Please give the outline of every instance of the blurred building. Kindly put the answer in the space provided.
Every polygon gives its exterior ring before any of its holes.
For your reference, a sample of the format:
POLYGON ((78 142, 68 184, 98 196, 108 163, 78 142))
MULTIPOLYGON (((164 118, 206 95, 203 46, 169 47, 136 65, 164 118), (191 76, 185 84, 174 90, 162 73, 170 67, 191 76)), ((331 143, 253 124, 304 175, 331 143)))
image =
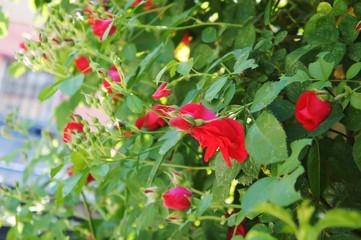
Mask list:
MULTIPOLYGON (((0 127, 4 125, 4 119, 6 115, 11 112, 17 111, 20 119, 26 120, 32 123, 31 134, 36 138, 40 138, 42 128, 46 126, 51 118, 55 102, 56 96, 41 103, 37 98, 41 90, 52 83, 53 76, 46 73, 35 73, 28 70, 18 78, 11 77, 8 70, 12 63, 16 61, 14 57, 14 52, 19 49, 20 43, 24 41, 24 33, 32 37, 32 25, 35 12, 31 11, 29 5, 31 1, 25 0, 19 0, 18 2, 6 1, 2 1, 0 5, 3 11, 9 13, 9 30, 8 35, 4 38, 0 38, 0 127)), ((4 184, 12 186, 16 180, 21 181, 23 174, 24 164, 22 154, 17 154, 13 162, 7 163, 4 161, 0 161, 0 184, 4 184)), ((22 146, 22 141, 25 137, 15 133, 16 139, 10 140, 4 136, 0 135, 0 159, 6 155, 13 153, 15 149, 22 146)), ((37 175, 36 170, 33 174, 37 175)))

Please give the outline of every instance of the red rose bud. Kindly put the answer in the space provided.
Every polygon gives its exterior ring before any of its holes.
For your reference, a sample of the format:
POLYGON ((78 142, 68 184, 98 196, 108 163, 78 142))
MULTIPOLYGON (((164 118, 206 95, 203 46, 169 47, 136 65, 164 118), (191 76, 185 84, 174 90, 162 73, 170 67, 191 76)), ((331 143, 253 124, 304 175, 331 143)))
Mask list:
POLYGON ((123 136, 131 136, 134 134, 130 131, 126 132, 123 132, 123 136))
POLYGON ((72 42, 75 41, 71 38, 65 38, 64 41, 67 42, 72 42))
POLYGON ((184 187, 179 187, 179 186, 173 188, 167 192, 163 195, 163 203, 167 208, 179 210, 184 210, 188 208, 191 204, 189 198, 190 197, 192 196, 192 192, 184 187))
POLYGON ((84 74, 88 74, 92 71, 91 70, 89 67, 89 63, 86 57, 82 56, 74 60, 75 65, 78 71, 82 72, 84 74))
POLYGON ((60 44, 60 41, 58 39, 54 38, 51 40, 58 44, 60 44))
MULTIPOLYGON (((95 19, 93 24, 92 27, 93 30, 95 35, 100 37, 100 40, 102 40, 102 38, 109 25, 113 22, 113 20, 97 19, 95 19)), ((113 35, 116 31, 116 27, 117 26, 113 25, 110 30, 108 36, 109 36, 113 35)))
POLYGON ((187 44, 189 45, 190 43, 191 38, 190 35, 190 31, 188 30, 187 29, 181 41, 182 43, 187 44))
POLYGON ((162 115, 165 116, 171 117, 170 114, 171 113, 177 110, 176 108, 172 107, 171 107, 168 105, 157 104, 152 108, 162 115))
POLYGON ((185 180, 184 175, 173 170, 171 172, 172 176, 172 180, 175 185, 179 185, 183 184, 185 180))
POLYGON ((161 193, 160 195, 159 191, 157 187, 152 187, 145 189, 144 192, 148 199, 152 202, 156 201, 156 200, 160 199, 161 193))
POLYGON ((356 27, 356 30, 359 31, 361 30, 361 21, 359 21, 356 27))
POLYGON ((296 104, 295 115, 297 120, 302 124, 305 129, 312 131, 316 130, 320 123, 324 121, 329 115, 332 109, 331 103, 324 101, 320 100, 317 94, 313 91, 307 91, 301 95, 296 104))
POLYGON ((172 90, 165 90, 165 88, 166 88, 168 84, 166 83, 162 83, 153 95, 152 94, 153 99, 158 99, 160 98, 169 96, 171 94, 172 90))
POLYGON ((171 213, 168 218, 172 223, 180 225, 184 223, 185 213, 182 211, 175 211, 171 213))

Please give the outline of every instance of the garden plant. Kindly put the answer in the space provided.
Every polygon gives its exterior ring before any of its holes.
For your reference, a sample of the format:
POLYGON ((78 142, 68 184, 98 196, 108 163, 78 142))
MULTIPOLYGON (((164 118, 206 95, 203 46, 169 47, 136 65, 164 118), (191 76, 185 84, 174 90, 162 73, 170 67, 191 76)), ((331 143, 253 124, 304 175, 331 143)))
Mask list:
MULTIPOLYGON (((53 111, 57 133, 50 129, 43 129, 41 140, 29 138, 17 152, 22 152, 27 163, 24 176, 13 188, 2 186, 0 190, 0 226, 11 226, 6 239, 87 239, 196 239, 247 239, 348 240, 361 239, 361 39, 360 35, 361 5, 358 0, 258 0, 158 0, 46 1, 34 0, 38 12, 44 23, 33 39, 26 39, 16 55, 17 61, 10 69, 11 73, 17 75, 25 70, 44 71, 55 75, 54 82, 39 93, 39 101, 45 101, 58 92, 67 96, 53 111), (84 105, 98 110, 102 115, 75 115, 76 108, 84 105), (35 181, 32 173, 38 165, 50 170, 35 181)), ((28 125, 9 113, 3 133, 12 130, 28 135, 28 125)), ((10 162, 14 154, 2 159, 10 162)))

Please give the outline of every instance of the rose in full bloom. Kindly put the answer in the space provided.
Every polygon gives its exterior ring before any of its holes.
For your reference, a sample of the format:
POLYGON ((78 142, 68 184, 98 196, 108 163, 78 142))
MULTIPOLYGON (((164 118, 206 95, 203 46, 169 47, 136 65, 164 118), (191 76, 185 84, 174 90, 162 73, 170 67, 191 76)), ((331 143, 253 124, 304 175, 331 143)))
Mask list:
MULTIPOLYGON (((112 69, 110 70, 106 69, 106 70, 108 74, 114 82, 121 82, 121 79, 118 72, 117 68, 113 65, 111 67, 112 69)), ((113 92, 108 81, 105 79, 103 79, 103 85, 107 90, 108 93, 113 93, 113 92)), ((113 101, 116 102, 118 101, 118 97, 122 97, 123 95, 124 94, 116 93, 116 97, 113 97, 113 101)))
MULTIPOLYGON (((89 173, 87 177, 86 184, 87 185, 91 182, 95 180, 93 176, 89 173)), ((73 164, 71 167, 70 165, 67 169, 67 172, 70 177, 73 176, 72 168, 75 166, 73 164)))
POLYGON ((245 144, 244 130, 242 125, 233 119, 226 118, 215 120, 218 117, 212 112, 201 104, 191 103, 182 107, 180 111, 181 116, 174 119, 177 121, 169 121, 170 125, 174 126, 186 131, 199 141, 201 148, 207 147, 204 160, 207 162, 215 153, 219 148, 228 166, 231 166, 230 157, 241 163, 248 155, 244 142, 245 144), (205 121, 211 121, 199 126, 195 126, 189 124, 189 123, 184 116, 189 115, 195 119, 201 119, 205 121), (190 130, 189 126, 193 126, 190 130))
POLYGON ((160 98, 169 96, 171 94, 172 90, 168 89, 166 91, 165 87, 166 88, 168 84, 166 83, 162 83, 153 95, 152 94, 153 99, 158 99, 160 98))
POLYGON ((302 123, 304 128, 308 130, 312 131, 316 130, 320 123, 322 123, 329 115, 332 109, 330 102, 320 100, 317 94, 313 91, 307 91, 301 95, 296 104, 295 115, 297 120, 302 123))
MULTIPOLYGON (((154 112, 152 111, 148 111, 145 116, 141 117, 137 119, 135 124, 138 129, 140 129, 143 127, 149 127, 149 131, 153 131, 157 129, 166 125, 166 121, 160 116, 154 112)), ((168 112, 174 111, 177 109, 164 105, 156 105, 152 108, 159 113, 164 116, 168 116, 168 112)))
MULTIPOLYGON (((63 140, 66 144, 68 141, 72 141, 72 137, 71 135, 76 133, 76 131, 83 132, 84 132, 83 129, 84 125, 83 124, 79 122, 69 122, 65 128, 64 127, 63 140)), ((74 118, 72 119, 75 121, 74 118)))
MULTIPOLYGON (((105 19, 97 19, 93 21, 92 28, 94 32, 95 35, 100 37, 100 40, 102 40, 102 38, 109 25, 111 24, 113 20, 105 19)), ((116 31, 116 26, 114 25, 113 24, 109 32, 108 36, 109 36, 113 35, 116 31)))
POLYGON ((179 210, 183 210, 187 209, 190 205, 191 204, 189 198, 190 197, 192 196, 192 192, 186 188, 177 186, 173 188, 167 192, 163 195, 164 206, 168 207, 167 208, 179 210))
POLYGON ((88 74, 92 71, 91 70, 89 67, 89 63, 86 57, 82 56, 74 60, 75 65, 78 71, 82 72, 84 74, 88 74))
MULTIPOLYGON (((245 222, 245 219, 244 219, 241 224, 238 225, 236 231, 235 228, 236 226, 229 227, 228 230, 228 234, 226 240, 230 240, 236 235, 240 235, 244 237, 246 236, 246 232, 242 224, 245 222)), ((227 218, 231 216, 231 215, 237 213, 235 212, 234 212, 231 214, 226 213, 226 216, 227 218)))

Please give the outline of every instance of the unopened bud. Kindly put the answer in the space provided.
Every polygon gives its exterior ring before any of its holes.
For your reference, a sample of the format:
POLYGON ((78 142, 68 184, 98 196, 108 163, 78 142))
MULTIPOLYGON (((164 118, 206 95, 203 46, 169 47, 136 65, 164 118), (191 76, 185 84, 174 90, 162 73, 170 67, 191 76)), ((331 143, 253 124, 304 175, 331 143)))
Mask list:
POLYGON ((323 92, 318 92, 316 93, 318 98, 322 101, 324 101, 324 102, 329 100, 329 94, 326 92, 321 91, 323 92))
POLYGON ((184 183, 185 179, 183 173, 179 173, 173 170, 171 172, 172 176, 172 180, 175 185, 180 185, 184 183))
POLYGON ((153 202, 159 199, 160 199, 161 195, 159 191, 158 187, 151 187, 146 189, 145 188, 144 193, 151 202, 153 202))
POLYGON ((184 223, 184 220, 185 216, 184 212, 180 211, 175 211, 171 213, 168 218, 172 223, 180 225, 184 223))

